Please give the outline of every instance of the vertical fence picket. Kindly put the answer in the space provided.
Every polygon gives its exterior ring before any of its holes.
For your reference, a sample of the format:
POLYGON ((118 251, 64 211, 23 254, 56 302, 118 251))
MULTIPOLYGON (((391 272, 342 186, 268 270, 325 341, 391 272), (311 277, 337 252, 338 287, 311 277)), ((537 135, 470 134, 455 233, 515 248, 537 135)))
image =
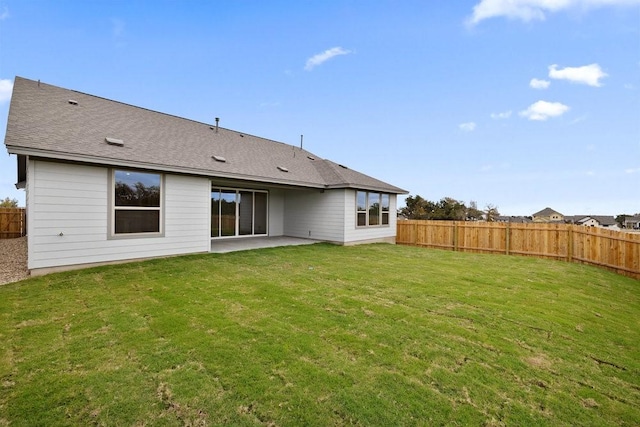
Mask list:
POLYGON ((8 239, 21 237, 26 235, 26 223, 25 208, 0 208, 0 239, 8 239))

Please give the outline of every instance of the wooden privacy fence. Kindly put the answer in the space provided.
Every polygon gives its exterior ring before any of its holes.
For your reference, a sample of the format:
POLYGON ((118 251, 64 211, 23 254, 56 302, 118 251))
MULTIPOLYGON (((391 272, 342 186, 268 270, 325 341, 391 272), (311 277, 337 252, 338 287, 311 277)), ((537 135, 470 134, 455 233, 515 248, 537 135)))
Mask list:
POLYGON ((23 208, 0 208, 0 239, 18 238, 26 235, 26 210, 23 208))
POLYGON ((498 223, 455 221, 407 220, 397 222, 396 243, 466 252, 512 254, 554 259, 589 264, 605 268, 640 280, 640 234, 617 231, 571 224, 511 223, 498 223))

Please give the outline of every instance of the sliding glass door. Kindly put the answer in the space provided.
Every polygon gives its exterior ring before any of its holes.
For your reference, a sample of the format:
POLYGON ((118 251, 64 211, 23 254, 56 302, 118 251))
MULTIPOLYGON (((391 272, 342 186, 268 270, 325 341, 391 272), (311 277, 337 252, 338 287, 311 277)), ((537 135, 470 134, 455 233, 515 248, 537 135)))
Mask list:
POLYGON ((267 192, 260 191, 214 188, 212 188, 211 195, 211 207, 212 211, 211 228, 211 237, 223 237, 257 235, 263 235, 267 234, 267 192))

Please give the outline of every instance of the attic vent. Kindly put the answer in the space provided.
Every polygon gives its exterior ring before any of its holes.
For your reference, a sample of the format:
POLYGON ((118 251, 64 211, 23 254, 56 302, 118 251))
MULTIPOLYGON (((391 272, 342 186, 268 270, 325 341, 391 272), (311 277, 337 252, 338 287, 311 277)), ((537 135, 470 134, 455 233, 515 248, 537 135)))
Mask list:
POLYGON ((311 156, 307 156, 308 159, 313 160, 317 160, 315 158, 311 156))
POLYGON ((123 147, 124 145, 124 144, 123 140, 109 137, 106 137, 105 140, 108 145, 123 147))
POLYGON ((283 172, 289 172, 289 170, 285 167, 281 166, 277 166, 277 169, 283 172))
POLYGON ((226 162, 226 158, 222 156, 214 155, 213 154, 212 159, 213 159, 219 162, 223 162, 222 163, 226 162))
POLYGON ((74 105, 78 105, 78 101, 71 99, 69 99, 68 102, 69 104, 74 105))
POLYGON ((346 169, 347 169, 349 168, 341 164, 338 164, 339 167, 346 169))

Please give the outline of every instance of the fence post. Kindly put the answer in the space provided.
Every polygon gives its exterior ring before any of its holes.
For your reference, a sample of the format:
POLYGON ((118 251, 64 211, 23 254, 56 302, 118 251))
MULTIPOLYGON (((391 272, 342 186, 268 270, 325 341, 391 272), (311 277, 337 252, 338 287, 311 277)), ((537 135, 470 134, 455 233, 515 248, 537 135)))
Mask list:
POLYGON ((568 237, 567 252, 568 250, 567 257, 567 261, 570 262, 572 261, 573 249, 573 229, 574 225, 570 224, 567 230, 568 232, 568 237))
POLYGON ((506 229, 505 236, 506 240, 505 244, 506 248, 506 255, 509 255, 510 253, 510 219, 506 224, 506 229))
POLYGON ((454 221, 453 226, 453 249, 454 251, 458 251, 458 238, 457 221, 454 221))

